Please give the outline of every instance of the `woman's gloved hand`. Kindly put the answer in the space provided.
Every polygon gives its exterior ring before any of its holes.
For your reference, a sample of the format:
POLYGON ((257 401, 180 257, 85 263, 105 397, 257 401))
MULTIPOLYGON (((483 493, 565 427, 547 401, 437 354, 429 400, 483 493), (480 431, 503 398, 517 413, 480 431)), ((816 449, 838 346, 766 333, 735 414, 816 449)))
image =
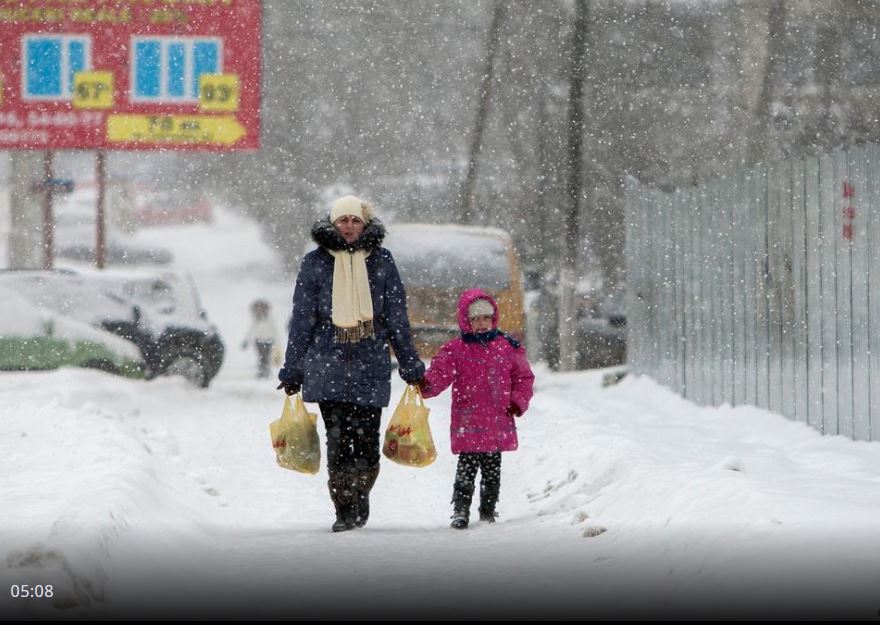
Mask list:
POLYGON ((283 381, 275 388, 279 389, 283 389, 285 393, 289 396, 295 395, 300 391, 301 385, 297 383, 290 381, 283 381))

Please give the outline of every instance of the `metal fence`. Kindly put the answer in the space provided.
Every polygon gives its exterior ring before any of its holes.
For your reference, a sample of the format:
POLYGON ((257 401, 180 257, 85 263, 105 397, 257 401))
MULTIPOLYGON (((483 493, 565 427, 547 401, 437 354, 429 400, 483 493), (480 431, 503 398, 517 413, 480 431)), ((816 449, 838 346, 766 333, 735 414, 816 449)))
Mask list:
POLYGON ((826 156, 766 164, 669 194, 631 181, 627 189, 628 358, 632 371, 649 375, 695 402, 706 405, 755 405, 809 424, 825 434, 839 434, 858 440, 880 439, 880 146, 867 146, 826 156))

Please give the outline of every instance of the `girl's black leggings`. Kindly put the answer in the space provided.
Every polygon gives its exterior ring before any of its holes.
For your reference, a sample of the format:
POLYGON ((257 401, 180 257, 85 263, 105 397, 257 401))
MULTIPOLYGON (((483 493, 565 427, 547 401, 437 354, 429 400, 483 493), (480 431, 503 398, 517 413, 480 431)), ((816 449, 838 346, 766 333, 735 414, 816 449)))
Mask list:
POLYGON ((490 487, 500 485, 501 459, 501 451, 491 453, 460 453, 455 478, 456 484, 474 484, 479 469, 481 473, 481 484, 484 489, 490 487))

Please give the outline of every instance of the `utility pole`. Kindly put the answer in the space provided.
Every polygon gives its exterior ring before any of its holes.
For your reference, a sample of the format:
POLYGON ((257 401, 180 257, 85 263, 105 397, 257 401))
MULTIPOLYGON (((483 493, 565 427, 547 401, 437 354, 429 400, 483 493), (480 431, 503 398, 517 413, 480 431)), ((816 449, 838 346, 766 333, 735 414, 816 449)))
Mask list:
POLYGON ((564 221, 565 241, 561 256, 559 288, 559 316, 558 321, 560 356, 559 368, 563 371, 573 370, 576 365, 576 353, 573 337, 573 327, 576 320, 574 301, 577 276, 577 264, 580 254, 581 240, 580 223, 583 169, 582 164, 584 121, 584 105, 583 100, 588 20, 588 0, 576 0, 576 14, 570 50, 568 143, 568 179, 566 184, 568 203, 568 210, 564 221))
POLYGON ((54 180, 53 167, 53 153, 50 149, 43 154, 43 175, 42 188, 43 192, 42 209, 43 224, 42 229, 43 270, 51 270, 54 265, 54 235, 53 197, 54 191, 53 184, 54 180))
POLYGON ((98 149, 96 157, 96 230, 95 261, 97 269, 104 269, 106 262, 106 227, 105 229, 106 215, 105 207, 106 201, 106 174, 105 151, 102 149, 98 149))

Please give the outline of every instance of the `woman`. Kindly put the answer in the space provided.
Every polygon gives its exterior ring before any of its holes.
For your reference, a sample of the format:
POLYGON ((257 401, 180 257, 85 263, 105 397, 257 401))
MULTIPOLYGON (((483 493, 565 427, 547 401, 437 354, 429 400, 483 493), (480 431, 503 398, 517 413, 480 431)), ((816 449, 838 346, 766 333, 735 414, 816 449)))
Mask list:
POLYGON ((349 194, 334 202, 328 219, 319 220, 312 228, 312 238, 320 247, 304 256, 294 291, 292 316, 284 366, 279 372, 280 388, 290 396, 302 389, 304 401, 318 403, 327 433, 327 458, 330 494, 336 509, 336 520, 331 529, 337 532, 365 526, 369 513, 369 494, 379 472, 379 434, 381 409, 389 404, 391 367, 388 343, 392 346, 399 362, 399 374, 407 383, 416 384, 424 375, 424 367, 412 343, 406 305, 406 294, 391 253, 381 246, 386 230, 366 202, 349 194))

